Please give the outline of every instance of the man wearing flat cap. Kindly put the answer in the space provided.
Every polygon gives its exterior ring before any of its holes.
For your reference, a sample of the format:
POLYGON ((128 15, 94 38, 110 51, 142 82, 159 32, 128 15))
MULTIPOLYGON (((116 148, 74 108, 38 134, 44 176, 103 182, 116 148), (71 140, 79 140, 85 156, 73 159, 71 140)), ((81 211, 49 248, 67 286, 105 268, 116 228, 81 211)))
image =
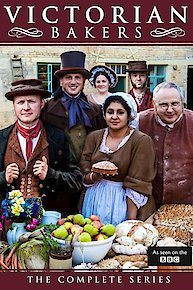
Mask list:
POLYGON ((86 96, 83 92, 85 80, 90 77, 90 72, 84 68, 86 55, 80 51, 69 51, 61 54, 61 69, 55 72, 55 76, 60 80, 60 87, 56 91, 53 98, 46 103, 42 116, 42 119, 51 124, 60 128, 64 131, 67 132, 70 137, 72 143, 73 151, 78 161, 80 160, 86 136, 90 132, 101 128, 102 124, 99 107, 96 105, 88 103, 86 96))
POLYGON ((145 61, 129 61, 128 64, 128 69, 125 71, 129 72, 129 76, 131 84, 132 84, 132 88, 129 92, 135 100, 137 105, 138 112, 143 111, 150 108, 153 108, 153 102, 152 97, 153 99, 152 93, 147 87, 148 73, 148 69, 145 61))
POLYGON ((37 197, 42 195, 45 196, 43 202, 46 209, 58 210, 65 214, 69 214, 71 198, 71 193, 80 189, 82 182, 82 175, 78 166, 71 153, 70 144, 68 137, 63 131, 50 125, 42 123, 39 118, 41 111, 44 106, 44 98, 51 94, 43 88, 41 80, 31 79, 13 81, 11 89, 5 96, 8 100, 12 101, 17 121, 12 125, 4 129, 0 130, 0 189, 1 193, 5 193, 11 190, 16 189, 20 190, 25 198, 37 197))

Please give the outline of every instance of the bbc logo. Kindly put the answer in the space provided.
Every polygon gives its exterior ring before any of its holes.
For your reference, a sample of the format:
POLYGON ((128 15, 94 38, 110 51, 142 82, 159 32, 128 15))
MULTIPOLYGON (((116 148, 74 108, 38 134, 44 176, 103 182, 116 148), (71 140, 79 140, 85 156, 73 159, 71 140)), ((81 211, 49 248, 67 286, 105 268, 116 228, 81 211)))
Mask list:
POLYGON ((180 261, 180 257, 178 256, 173 256, 175 257, 169 256, 165 257, 167 256, 160 256, 160 263, 179 263, 180 261))

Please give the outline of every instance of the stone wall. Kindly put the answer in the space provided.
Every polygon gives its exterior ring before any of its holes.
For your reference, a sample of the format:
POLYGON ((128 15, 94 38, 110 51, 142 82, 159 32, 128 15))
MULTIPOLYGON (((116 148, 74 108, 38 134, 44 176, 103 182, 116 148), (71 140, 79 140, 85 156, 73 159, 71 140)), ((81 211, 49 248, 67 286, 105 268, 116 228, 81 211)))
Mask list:
MULTIPOLYGON (((87 56, 86 59, 86 63, 85 67, 88 69, 97 64, 112 63, 123 64, 127 64, 129 60, 146 60, 148 64, 157 65, 167 65, 167 81, 176 82, 182 89, 186 97, 187 87, 187 72, 188 66, 193 66, 193 46, 75 46, 66 46, 68 47, 59 46, 0 46, 0 129, 12 123, 15 119, 15 118, 11 102, 6 100, 5 96, 5 92, 9 90, 10 85, 13 80, 13 75, 12 70, 11 59, 15 57, 21 58, 24 78, 36 78, 36 66, 37 62, 49 62, 53 63, 56 62, 60 63, 60 54, 66 51, 73 50, 80 50, 85 52, 87 56)), ((86 94, 90 93, 93 89, 87 80, 85 87, 85 92, 86 94)))

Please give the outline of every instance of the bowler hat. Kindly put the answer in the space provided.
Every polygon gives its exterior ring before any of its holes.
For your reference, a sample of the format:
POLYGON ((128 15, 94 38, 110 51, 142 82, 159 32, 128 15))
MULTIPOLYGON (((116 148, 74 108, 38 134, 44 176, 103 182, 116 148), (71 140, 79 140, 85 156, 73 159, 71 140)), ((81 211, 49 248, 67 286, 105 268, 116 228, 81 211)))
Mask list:
POLYGON ((147 72, 150 70, 147 67, 146 61, 129 61, 128 64, 128 69, 126 69, 126 72, 147 72))
POLYGON ((59 78, 64 76, 65 74, 72 73, 79 73, 83 75, 84 77, 89 78, 90 74, 90 72, 84 68, 85 64, 85 57, 86 57, 85 53, 84 53, 80 51, 68 51, 70 52, 65 52, 60 55, 61 59, 61 69, 56 71, 54 74, 55 74, 55 76, 59 78))
POLYGON ((10 91, 5 94, 5 96, 7 99, 12 101, 13 100, 15 96, 34 95, 39 95, 44 98, 48 97, 52 94, 50 92, 44 89, 43 85, 41 80, 35 79, 21 79, 23 80, 18 80, 11 83, 12 87, 11 85, 10 91))

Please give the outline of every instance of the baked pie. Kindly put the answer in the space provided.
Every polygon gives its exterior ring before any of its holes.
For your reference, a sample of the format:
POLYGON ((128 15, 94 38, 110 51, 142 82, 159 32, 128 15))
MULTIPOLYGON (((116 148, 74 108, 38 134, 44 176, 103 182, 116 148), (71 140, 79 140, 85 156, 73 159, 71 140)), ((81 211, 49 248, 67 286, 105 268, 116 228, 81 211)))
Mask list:
POLYGON ((189 204, 167 204, 165 205, 164 205, 154 214, 153 219, 154 219, 153 224, 155 226, 159 233, 159 237, 161 238, 170 237, 174 239, 183 243, 189 243, 191 239, 191 230, 193 227, 193 206, 189 204))
POLYGON ((117 174, 118 167, 113 163, 109 161, 101 161, 92 165, 92 172, 98 173, 102 175, 109 175, 113 176, 117 174))

